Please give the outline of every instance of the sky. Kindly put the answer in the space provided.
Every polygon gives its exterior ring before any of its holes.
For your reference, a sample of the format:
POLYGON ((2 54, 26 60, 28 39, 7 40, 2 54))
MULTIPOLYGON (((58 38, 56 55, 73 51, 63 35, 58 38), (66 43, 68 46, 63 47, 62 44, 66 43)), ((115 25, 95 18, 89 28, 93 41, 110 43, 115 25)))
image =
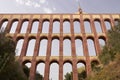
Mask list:
POLYGON ((119 6, 120 0, 0 0, 0 13, 38 13, 36 14, 43 13, 74 13, 78 11, 78 6, 80 3, 80 5, 82 9, 85 13, 120 13, 120 4, 119 6))

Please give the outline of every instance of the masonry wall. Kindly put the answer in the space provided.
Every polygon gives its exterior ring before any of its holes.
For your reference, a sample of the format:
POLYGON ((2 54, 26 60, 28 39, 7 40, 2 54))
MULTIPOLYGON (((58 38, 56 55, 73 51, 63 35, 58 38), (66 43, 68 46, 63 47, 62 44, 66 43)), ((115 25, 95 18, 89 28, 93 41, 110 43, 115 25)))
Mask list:
POLYGON ((103 39, 107 44, 107 29, 105 23, 105 21, 108 21, 110 24, 112 29, 115 24, 115 20, 116 21, 120 18, 119 14, 0 14, 0 27, 2 30, 2 25, 6 20, 7 22, 7 26, 6 24, 5 30, 8 32, 7 36, 11 37, 17 43, 20 39, 24 39, 23 44, 21 52, 19 56, 16 56, 16 57, 23 65, 28 62, 30 62, 31 63, 30 74, 29 80, 34 80, 37 64, 41 63, 39 62, 44 62, 45 64, 44 80, 49 80, 50 63, 56 62, 59 66, 59 80, 63 80, 63 65, 67 62, 69 62, 72 66, 73 76, 73 80, 78 80, 77 64, 80 62, 84 64, 86 69, 87 75, 91 73, 91 62, 95 61, 98 62, 99 62, 98 57, 96 57, 100 54, 101 50, 99 42, 99 39, 103 39), (55 39, 59 40, 59 55, 57 56, 51 56, 51 50, 52 40, 55 39), (63 43, 65 39, 69 39, 71 43, 71 56, 64 56, 63 49, 63 43), (48 43, 47 44, 46 56, 39 56, 39 52, 40 42, 42 39, 46 39, 48 43), (79 39, 82 41, 83 51, 83 56, 78 56, 76 53, 75 39, 79 39), (33 56, 26 56, 26 55, 28 44, 31 39, 35 39, 35 45, 34 49, 33 56), (87 40, 90 39, 93 41, 95 48, 96 55, 94 56, 90 56, 90 54, 88 50, 88 47, 87 40), (53 24, 56 20, 57 21, 60 23, 59 33, 53 33, 53 24), (66 20, 67 21, 70 23, 70 32, 68 33, 64 33, 64 28, 63 24, 66 20), (74 29, 74 22, 77 21, 80 23, 80 28, 81 32, 79 33, 75 33, 74 29), (39 25, 36 33, 31 33, 32 29, 32 24, 35 22, 33 21, 38 21, 39 25), (50 22, 49 23, 48 33, 43 33, 42 31, 43 27, 43 23, 46 21, 50 22), (90 25, 91 33, 86 33, 85 29, 85 25, 84 22, 86 21, 90 23, 90 25), (21 33, 22 25, 25 21, 28 21, 28 25, 25 33, 21 33), (95 23, 93 22, 97 21, 100 23, 102 32, 98 33, 96 29, 95 23), (18 23, 14 33, 10 33, 10 32, 12 25, 16 20, 18 23))

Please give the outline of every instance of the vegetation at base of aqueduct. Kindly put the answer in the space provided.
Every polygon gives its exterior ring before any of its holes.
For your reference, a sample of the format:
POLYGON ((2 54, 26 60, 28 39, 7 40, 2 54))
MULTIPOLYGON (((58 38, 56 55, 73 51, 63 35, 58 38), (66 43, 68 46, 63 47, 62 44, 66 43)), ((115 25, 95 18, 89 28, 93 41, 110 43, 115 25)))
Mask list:
MULTIPOLYGON (((97 64, 96 62, 91 63, 92 71, 90 75, 86 78, 85 79, 85 74, 81 73, 78 74, 83 74, 79 77, 78 75, 78 79, 81 80, 120 80, 120 20, 117 25, 114 26, 114 29, 109 30, 107 34, 108 36, 108 40, 106 45, 104 46, 102 51, 100 55, 99 54, 99 59, 101 64, 97 64)), ((65 80, 72 80, 71 73, 67 73, 65 76, 65 80)))
MULTIPOLYGON (((21 66, 18 61, 15 60, 15 44, 13 40, 12 39, 5 36, 7 34, 4 32, 0 31, 0 80, 28 80, 30 69, 28 67, 24 66, 21 67, 21 66)), ((36 71, 36 79, 34 80, 42 80, 43 77, 38 73, 36 71)))
POLYGON ((108 31, 108 41, 106 45, 104 46, 100 56, 99 57, 99 58, 101 62, 101 64, 99 65, 94 65, 92 68, 92 74, 86 79, 89 80, 120 80, 120 22, 115 26, 113 27, 115 28, 108 31))

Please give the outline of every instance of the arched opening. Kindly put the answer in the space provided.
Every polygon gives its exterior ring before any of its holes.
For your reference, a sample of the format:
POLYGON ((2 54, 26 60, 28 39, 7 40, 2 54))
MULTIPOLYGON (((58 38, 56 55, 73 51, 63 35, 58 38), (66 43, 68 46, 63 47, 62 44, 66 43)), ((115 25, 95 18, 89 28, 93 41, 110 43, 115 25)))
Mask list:
POLYGON ((42 33, 49 33, 49 28, 50 22, 48 21, 44 21, 43 24, 42 29, 42 33))
POLYGON ((3 21, 2 26, 1 24, 0 32, 4 32, 7 26, 8 22, 8 20, 4 20, 6 21, 3 21))
POLYGON ((31 33, 37 33, 39 25, 39 21, 34 21, 32 25, 31 33))
POLYGON ((111 25, 109 20, 105 20, 104 22, 105 22, 106 29, 109 30, 111 29, 111 25))
POLYGON ((33 56, 34 52, 35 44, 36 40, 35 39, 31 39, 28 44, 26 55, 27 56, 33 56))
POLYGON ((99 62, 95 60, 94 59, 91 63, 92 72, 93 71, 99 71, 100 70, 100 66, 98 66, 99 64, 99 62))
POLYGON ((102 50, 105 45, 105 40, 100 38, 99 41, 100 48, 101 48, 102 50))
POLYGON ((30 72, 31 64, 32 63, 28 62, 27 63, 26 62, 24 66, 23 64, 23 70, 26 76, 29 77, 30 76, 30 72))
POLYGON ((95 20, 94 22, 97 34, 98 33, 102 33, 102 31, 100 21, 95 20))
POLYGON ((29 21, 27 20, 25 20, 22 24, 20 33, 26 33, 29 21))
POLYGON ((45 79, 44 78, 45 68, 45 63, 42 62, 38 64, 36 69, 36 73, 39 73, 41 76, 41 80, 45 79))
POLYGON ((89 20, 86 20, 84 21, 85 33, 92 33, 90 24, 89 20))
POLYGON ((115 26, 119 24, 120 20, 120 19, 115 19, 114 22, 115 26))
POLYGON ((82 40, 78 39, 75 39, 75 44, 76 52, 77 56, 84 56, 83 51, 83 47, 82 40))
POLYGON ((18 23, 18 21, 14 21, 12 24, 10 31, 10 33, 15 33, 18 23))
POLYGON ((71 32, 70 29, 70 22, 68 21, 64 21, 63 26, 63 33, 70 33, 71 32))
POLYGON ((72 54, 71 49, 71 43, 70 39, 64 39, 63 44, 63 55, 66 56, 71 56, 71 52, 72 54))
POLYGON ((59 65, 56 63, 52 63, 50 66, 50 71, 49 80, 59 80, 59 65))
POLYGON ((57 39, 53 39, 52 42, 51 52, 51 56, 59 56, 59 40, 57 39))
POLYGON ((72 75, 72 65, 68 62, 66 62, 63 66, 63 79, 66 80, 64 79, 73 80, 72 77, 73 73, 72 75))
POLYGON ((89 56, 96 56, 96 52, 94 44, 94 41, 91 39, 87 39, 87 44, 88 48, 89 56))
POLYGON ((53 33, 60 33, 60 22, 58 21, 54 21, 53 26, 53 33))
POLYGON ((77 65, 78 76, 78 80, 83 80, 87 77, 85 65, 83 63, 79 62, 77 65))
POLYGON ((43 39, 41 40, 40 41, 39 53, 39 56, 46 56, 47 49, 47 45, 48 41, 47 39, 43 39))
POLYGON ((80 22, 78 21, 74 21, 74 33, 80 33, 81 32, 80 27, 80 22))
POLYGON ((20 39, 20 41, 19 39, 16 46, 16 50, 15 53, 16 51, 16 56, 20 56, 23 45, 24 39, 20 39))

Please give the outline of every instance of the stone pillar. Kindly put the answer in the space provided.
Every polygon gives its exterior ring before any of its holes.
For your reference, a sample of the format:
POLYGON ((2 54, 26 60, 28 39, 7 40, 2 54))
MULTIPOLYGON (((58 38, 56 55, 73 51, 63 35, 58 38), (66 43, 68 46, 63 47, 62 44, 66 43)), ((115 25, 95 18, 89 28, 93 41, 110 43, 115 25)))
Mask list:
POLYGON ((72 54, 72 59, 73 57, 72 61, 73 59, 72 63, 73 61, 72 68, 73 76, 73 80, 78 80, 77 66, 77 62, 76 58, 78 58, 76 56, 75 43, 74 31, 74 27, 73 23, 72 14, 71 16, 70 23, 71 27, 70 25, 71 31, 71 42, 72 46, 71 44, 72 54))
POLYGON ((101 51, 100 52, 100 47, 98 38, 97 33, 95 27, 94 21, 91 15, 90 18, 90 23, 92 27, 91 28, 94 34, 94 45, 97 57, 101 51))
POLYGON ((49 74, 50 70, 49 72, 50 67, 50 63, 51 49, 51 43, 52 37, 51 39, 52 34, 52 30, 53 24, 52 15, 50 19, 50 23, 49 30, 48 39, 47 52, 45 66, 45 75, 44 80, 49 80, 49 74))
POLYGON ((63 80, 63 23, 62 14, 60 17, 60 41, 59 45, 60 43, 59 48, 60 46, 59 51, 59 80, 63 80))
POLYGON ((86 36, 84 26, 83 16, 81 14, 80 16, 81 26, 81 30, 83 42, 83 49, 84 55, 86 59, 86 71, 87 75, 89 75, 91 71, 90 59, 88 49, 86 36))

